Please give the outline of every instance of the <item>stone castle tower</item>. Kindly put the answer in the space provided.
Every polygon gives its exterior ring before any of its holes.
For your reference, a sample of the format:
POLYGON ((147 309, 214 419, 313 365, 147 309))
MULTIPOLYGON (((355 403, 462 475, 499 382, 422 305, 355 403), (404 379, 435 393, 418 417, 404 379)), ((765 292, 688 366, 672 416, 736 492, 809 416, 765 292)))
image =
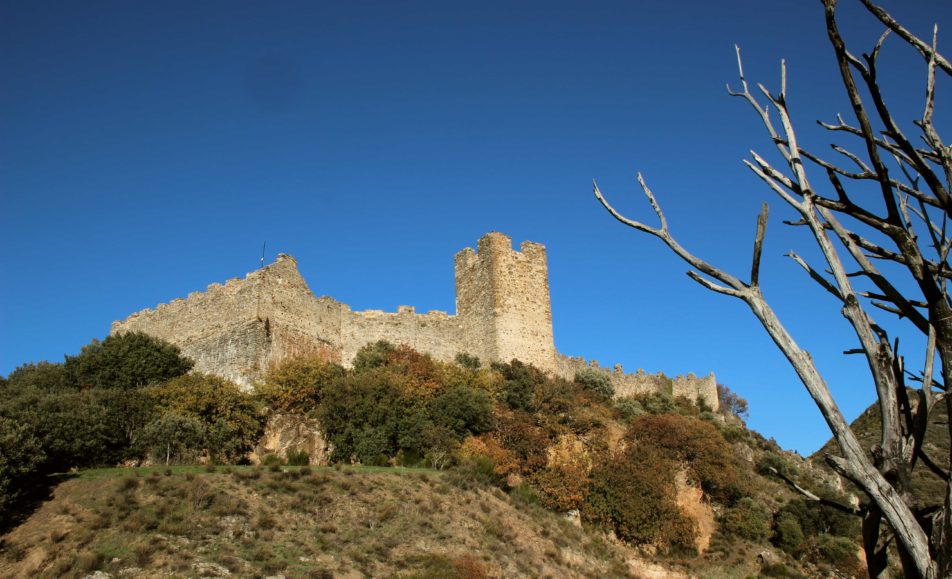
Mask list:
MULTIPOLYGON (((597 363, 564 356, 555 350, 553 333, 545 246, 527 241, 514 251, 510 237, 493 231, 479 239, 476 251, 468 247, 455 255, 456 315, 435 311, 419 314, 410 306, 400 306, 395 314, 376 310, 356 311, 330 297, 315 297, 300 274, 295 259, 282 253, 273 264, 222 284, 214 283, 203 291, 134 314, 112 325, 112 334, 138 330, 178 345, 195 363, 195 370, 228 378, 248 389, 272 364, 296 355, 317 353, 348 367, 359 349, 371 341, 384 340, 408 346, 442 360, 452 360, 460 352, 478 356, 483 362, 521 360, 549 373, 570 378, 581 368, 599 367, 597 363)), ((610 374, 618 395, 661 390, 703 400, 710 406, 717 407, 716 385, 713 374, 700 379, 690 375, 673 379, 643 373, 625 374, 618 365, 610 374)))
POLYGON ((556 354, 553 335, 545 246, 531 242, 522 242, 519 251, 513 251, 511 238, 495 231, 479 239, 476 253, 469 247, 456 254, 455 261, 456 301, 457 316, 465 329, 476 340, 469 340, 474 353, 484 360, 508 361, 518 359, 549 371, 556 369, 556 354))

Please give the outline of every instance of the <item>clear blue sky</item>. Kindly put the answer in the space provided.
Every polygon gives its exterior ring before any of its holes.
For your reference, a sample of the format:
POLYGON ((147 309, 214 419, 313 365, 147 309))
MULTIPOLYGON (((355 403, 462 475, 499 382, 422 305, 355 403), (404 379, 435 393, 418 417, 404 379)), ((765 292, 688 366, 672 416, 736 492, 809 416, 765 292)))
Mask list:
MULTIPOLYGON (((779 224, 788 213, 740 163, 751 148, 768 153, 770 145, 747 105, 725 95, 725 83, 737 83, 733 44, 742 45, 748 76, 776 87, 780 57, 787 58, 790 105, 809 142, 824 146, 812 122, 848 112, 826 41, 820 1, 544 2, 60 2, 3 0, 0 11, 0 375, 28 361, 55 360, 108 333, 111 321, 255 269, 265 240, 268 262, 280 251, 294 255, 313 291, 361 308, 454 310, 452 255, 492 229, 548 247, 556 345, 562 352, 667 374, 716 372, 718 379, 751 401, 750 425, 789 448, 811 453, 829 434, 796 377, 741 302, 707 292, 685 276, 686 267, 655 240, 619 226, 590 195, 592 177, 623 210, 650 220, 632 177, 641 170, 657 193, 680 240, 709 260, 742 274, 748 270, 753 225, 761 201, 770 200, 774 219, 768 234, 763 286, 795 336, 812 351, 850 418, 873 400, 863 363, 838 354, 855 344, 836 307, 782 255, 791 248, 811 256, 809 241, 779 224)), ((889 92, 907 120, 920 113, 921 64, 900 42, 889 42, 883 57, 900 89, 889 92)), ((923 36, 940 23, 940 46, 952 43, 952 4, 947 0, 883 1, 893 14, 923 36)), ((880 28, 853 0, 841 0, 842 25, 857 51, 869 49, 880 28)), ((941 84, 939 121, 948 125, 951 85, 941 84)))

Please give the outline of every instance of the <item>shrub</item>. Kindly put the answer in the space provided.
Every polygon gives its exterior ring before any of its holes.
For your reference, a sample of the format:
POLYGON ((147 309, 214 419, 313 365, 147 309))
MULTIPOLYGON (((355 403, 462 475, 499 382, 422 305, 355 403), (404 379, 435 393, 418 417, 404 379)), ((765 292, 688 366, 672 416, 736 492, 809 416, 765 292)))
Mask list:
POLYGON ((482 366, 480 360, 478 357, 462 352, 456 355, 455 360, 462 367, 474 370, 478 369, 482 366))
POLYGON ((352 364, 354 372, 360 373, 384 366, 390 353, 396 348, 389 341, 381 340, 376 342, 367 344, 358 350, 352 364))
POLYGON ((204 451, 216 462, 236 462, 242 460, 257 442, 263 429, 263 418, 251 397, 243 393, 237 385, 219 377, 195 373, 179 377, 157 386, 152 387, 149 392, 155 401, 158 408, 199 420, 205 427, 204 451))
POLYGON ((327 361, 319 356, 308 356, 288 359, 271 368, 266 375, 263 382, 255 385, 255 391, 270 408, 277 411, 301 413, 305 414, 318 406, 321 400, 323 391, 333 382, 342 378, 345 372, 341 366, 327 361))
POLYGON ((8 376, 4 388, 12 395, 33 388, 50 393, 58 391, 73 390, 77 388, 76 383, 63 363, 52 363, 44 361, 37 363, 24 364, 18 367, 8 376))
POLYGON ((542 502, 546 507, 561 512, 579 508, 583 503, 588 492, 589 478, 586 469, 576 464, 564 464, 541 470, 532 478, 532 483, 538 490, 542 502))
POLYGON ((333 447, 332 462, 348 462, 354 458, 365 464, 384 464, 400 450, 411 450, 422 454, 424 445, 424 434, 431 424, 426 416, 422 399, 404 394, 398 377, 383 367, 348 376, 327 390, 318 417, 333 447))
POLYGON ((545 373, 531 365, 526 365, 516 359, 507 364, 499 363, 492 363, 492 369, 501 373, 505 379, 502 391, 501 398, 510 409, 517 410, 532 411, 536 408, 533 399, 536 385, 541 384, 546 381, 545 373))
POLYGON ((735 505, 727 509, 721 519, 721 528, 722 532, 756 542, 763 541, 770 537, 771 529, 771 513, 764 505, 749 497, 743 497, 735 505))
POLYGON ((25 489, 32 487, 30 482, 39 476, 39 467, 45 458, 40 444, 29 426, 0 416, 0 528, 5 526, 14 506, 23 497, 25 489))
POLYGON ((611 375, 605 370, 590 368, 584 368, 576 372, 575 377, 575 382, 584 388, 600 395, 609 400, 614 394, 614 389, 611 379, 611 375))
POLYGON ((676 464, 655 449, 649 447, 634 453, 610 457, 594 467, 591 477, 591 488, 582 510, 583 518, 615 533, 619 539, 632 544, 652 544, 660 547, 693 548, 697 532, 695 522, 681 513, 676 503, 675 484, 676 464))
POLYGON ((143 453, 150 457, 153 461, 163 464, 182 464, 194 462, 201 454, 206 445, 206 436, 207 432, 204 424, 197 418, 190 416, 184 416, 175 412, 165 412, 143 428, 138 442, 143 453))
POLYGON ((287 464, 293 466, 304 466, 310 464, 310 457, 308 452, 304 450, 289 450, 287 453, 287 464))
POLYGON ((436 425, 442 426, 451 430, 461 439, 468 435, 477 435, 489 431, 493 428, 492 403, 488 394, 484 391, 464 386, 460 386, 447 389, 439 395, 431 402, 429 410, 433 421, 436 425))
POLYGON ((534 415, 523 412, 515 412, 500 410, 496 416, 497 427, 495 433, 496 438, 502 446, 511 452, 518 462, 520 470, 526 474, 534 472, 546 466, 547 459, 546 452, 550 444, 547 432, 536 424, 534 415))
POLYGON ((714 499, 730 503, 746 493, 734 468, 731 447, 712 424, 696 418, 671 414, 642 416, 636 419, 629 428, 625 438, 634 445, 655 446, 664 455, 687 466, 690 478, 700 484, 701 488, 714 499))
POLYGON ((796 516, 790 512, 784 511, 779 514, 776 521, 773 541, 780 549, 789 554, 793 554, 798 551, 805 538, 804 533, 796 516))
POLYGON ((614 402, 614 407, 617 411, 622 419, 629 422, 638 417, 647 413, 647 411, 637 397, 629 396, 617 398, 614 402))

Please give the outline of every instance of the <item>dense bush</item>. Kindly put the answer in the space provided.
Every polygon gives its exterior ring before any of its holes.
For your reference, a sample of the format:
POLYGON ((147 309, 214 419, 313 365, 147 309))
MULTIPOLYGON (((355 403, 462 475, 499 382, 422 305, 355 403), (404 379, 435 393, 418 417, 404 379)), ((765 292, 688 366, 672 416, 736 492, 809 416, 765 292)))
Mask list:
POLYGON ((736 504, 726 510, 720 520, 720 530, 725 533, 743 538, 751 541, 758 542, 767 540, 771 534, 771 513, 761 502, 749 497, 743 497, 736 504))
POLYGON ((204 451, 212 460, 223 462, 240 462, 257 442, 263 430, 263 417, 251 397, 243 393, 237 385, 219 377, 195 373, 179 377, 149 389, 149 394, 155 401, 157 408, 164 412, 172 412, 199 420, 205 428, 204 451))
POLYGON ((660 547, 693 548, 697 534, 696 523, 682 514, 676 503, 675 481, 676 463, 653 449, 644 449, 640 452, 611 457, 595 466, 591 475, 591 487, 582 510, 583 519, 613 531, 621 540, 634 544, 650 544, 660 547))
POLYGON ((575 382, 584 388, 596 393, 606 398, 611 398, 614 394, 614 388, 612 384, 610 374, 606 371, 593 368, 584 368, 575 373, 575 382))
POLYGON ((479 358, 464 352, 456 354, 455 361, 462 367, 474 370, 481 368, 481 362, 479 358))
POLYGON ((504 379, 503 389, 501 398, 509 408, 514 410, 535 411, 534 395, 536 386, 546 382, 546 376, 542 371, 531 365, 527 365, 517 360, 512 360, 509 364, 493 363, 492 368, 501 373, 504 379))
POLYGON ((488 394, 484 391, 462 386, 447 389, 438 395, 430 404, 429 412, 435 424, 450 429, 461 439, 468 435, 476 435, 490 431, 493 427, 492 402, 488 394))
POLYGON ((424 435, 431 423, 427 419, 424 405, 420 399, 409 396, 403 390, 398 376, 382 367, 350 375, 335 383, 324 392, 324 400, 318 412, 318 417, 333 448, 331 460, 335 462, 348 462, 355 460, 365 464, 382 464, 402 450, 420 453, 425 445, 424 435))
POLYGON ((318 356, 292 358, 284 361, 270 369, 261 383, 255 385, 255 391, 268 407, 276 411, 306 413, 315 410, 321 401, 323 391, 333 382, 342 378, 346 371, 339 365, 329 362, 318 356))
POLYGON ((395 348, 393 344, 385 340, 381 340, 376 342, 367 344, 358 350, 352 364, 353 370, 358 373, 374 369, 385 365, 390 354, 395 348))
POLYGON ((0 529, 7 524, 13 507, 31 485, 32 480, 36 478, 38 470, 45 457, 40 442, 34 435, 28 425, 19 423, 8 418, 0 417, 0 529))
POLYGON ((167 411, 145 426, 140 434, 139 445, 142 452, 154 462, 162 464, 181 464, 195 462, 207 446, 207 429, 205 423, 193 416, 188 416, 172 411, 167 411))
POLYGON ((690 479, 698 484, 709 496, 718 501, 730 503, 744 495, 746 491, 735 469, 730 445, 713 425, 700 419, 674 414, 640 416, 632 423, 626 435, 627 440, 639 448, 649 444, 660 450, 663 455, 685 465, 690 479))
POLYGON ((773 542, 781 549, 790 554, 796 553, 805 538, 805 536, 797 518, 793 513, 786 511, 781 511, 776 518, 773 542))
POLYGON ((25 364, 15 369, 8 377, 4 386, 5 391, 12 396, 32 388, 48 393, 74 390, 78 388, 77 383, 70 374, 63 363, 44 362, 25 364))
MULTIPOLYGON (((856 538, 859 533, 858 518, 831 507, 797 497, 783 506, 777 514, 774 541, 776 545, 791 554, 799 554, 808 549, 804 543, 808 538, 823 535, 856 538)), ((827 489, 816 489, 822 494, 831 499, 842 501, 842 497, 838 497, 827 489)))

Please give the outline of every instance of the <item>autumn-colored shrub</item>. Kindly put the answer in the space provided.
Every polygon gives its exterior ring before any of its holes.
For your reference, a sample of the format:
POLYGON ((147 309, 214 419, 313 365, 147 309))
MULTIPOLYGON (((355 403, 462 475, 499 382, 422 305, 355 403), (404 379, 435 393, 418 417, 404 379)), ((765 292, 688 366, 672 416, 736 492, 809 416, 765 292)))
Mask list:
POLYGON ((589 479, 587 469, 578 464, 561 464, 539 470, 532 478, 531 482, 538 491, 541 501, 546 507, 560 512, 564 512, 581 507, 588 493, 589 479))
POLYGON ((408 393, 425 397, 431 396, 442 387, 440 364, 427 354, 421 353, 405 345, 401 345, 389 351, 386 357, 385 366, 393 372, 407 378, 404 388, 408 393))
POLYGON ((613 456, 595 466, 591 475, 591 487, 582 509, 583 519, 614 532, 618 538, 632 544, 650 544, 660 547, 693 548, 697 533, 696 522, 681 513, 676 502, 675 474, 678 467, 675 462, 653 447, 645 447, 637 451, 613 456))
POLYGON ((276 411, 306 413, 315 409, 322 399, 322 394, 329 384, 344 377, 344 368, 317 355, 287 359, 272 367, 267 373, 261 383, 255 385, 255 390, 267 406, 276 411))
POLYGON ((466 459, 486 459, 492 464, 494 474, 504 477, 519 471, 519 464, 515 455, 510 451, 504 448, 493 435, 483 435, 476 437, 469 437, 464 440, 458 451, 461 458, 466 459))
POLYGON ((520 466, 520 470, 524 473, 532 473, 544 467, 547 461, 546 454, 550 441, 545 430, 536 425, 536 420, 533 414, 500 408, 495 416, 496 422, 495 434, 500 444, 514 455, 520 466))
POLYGON ((681 463, 686 467, 690 480, 697 483, 710 496, 716 500, 731 503, 747 493, 737 475, 730 446, 712 424, 696 418, 672 414, 641 416, 633 421, 625 437, 633 445, 650 445, 659 449, 664 456, 681 463))
POLYGON ((194 418, 202 422, 205 428, 205 452, 216 462, 239 462, 257 442, 263 429, 263 417, 251 396, 244 394, 236 384, 215 376, 194 373, 178 377, 149 389, 149 394, 155 401, 157 409, 165 413, 171 412, 181 416, 194 418))

